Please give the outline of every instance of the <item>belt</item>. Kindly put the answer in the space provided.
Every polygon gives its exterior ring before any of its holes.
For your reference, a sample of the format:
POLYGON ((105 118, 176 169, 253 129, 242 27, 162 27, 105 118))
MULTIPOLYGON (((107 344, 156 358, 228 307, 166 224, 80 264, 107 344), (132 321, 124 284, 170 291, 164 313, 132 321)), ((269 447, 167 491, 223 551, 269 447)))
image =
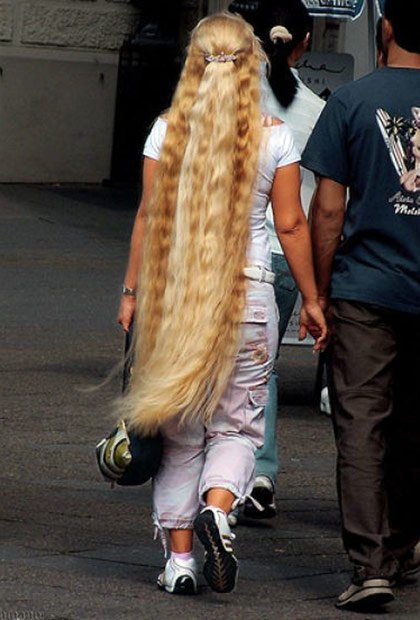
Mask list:
POLYGON ((243 272, 246 277, 252 280, 255 280, 261 282, 265 282, 270 284, 274 284, 275 278, 275 273, 264 268, 259 266, 249 266, 244 268, 243 272))

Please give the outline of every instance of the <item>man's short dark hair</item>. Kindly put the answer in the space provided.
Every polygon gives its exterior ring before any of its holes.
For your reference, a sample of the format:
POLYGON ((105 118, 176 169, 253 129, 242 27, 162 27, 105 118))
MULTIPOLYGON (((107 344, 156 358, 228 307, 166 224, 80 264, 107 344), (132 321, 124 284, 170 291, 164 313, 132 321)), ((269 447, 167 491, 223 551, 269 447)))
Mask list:
POLYGON ((377 19, 376 27, 375 40, 377 52, 383 54, 385 50, 384 51, 382 36, 382 18, 377 19))
POLYGON ((385 0, 384 15, 392 24, 396 43, 406 51, 414 53, 420 53, 420 38, 419 34, 420 14, 420 0, 385 0))

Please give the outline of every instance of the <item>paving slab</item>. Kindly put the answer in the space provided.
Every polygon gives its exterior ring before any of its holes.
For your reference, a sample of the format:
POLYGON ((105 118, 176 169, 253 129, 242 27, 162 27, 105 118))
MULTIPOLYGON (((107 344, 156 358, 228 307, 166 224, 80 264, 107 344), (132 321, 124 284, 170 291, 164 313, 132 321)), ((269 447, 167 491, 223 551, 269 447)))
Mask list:
MULTIPOLYGON (((202 579, 197 597, 175 597, 157 590, 155 580, 164 560, 160 544, 154 541, 150 516, 151 484, 132 489, 110 488, 97 473, 94 451, 95 442, 111 429, 110 407, 121 386, 119 376, 91 393, 84 389, 99 384, 120 360, 123 341, 115 320, 131 225, 135 213, 136 190, 87 186, 40 186, 0 185, 0 276, 3 290, 0 299, 0 386, 1 390, 0 513, 0 619, 75 620, 201 619, 286 620, 372 619, 382 616, 396 620, 420 619, 420 597, 416 581, 397 591, 397 601, 382 614, 358 614, 334 609, 334 599, 348 583, 350 569, 342 548, 334 480, 335 458, 330 419, 320 414, 314 402, 316 360, 308 347, 282 347, 278 368, 280 380, 280 402, 278 433, 281 467, 277 490, 278 515, 272 521, 258 522, 242 519, 236 530, 235 550, 240 562, 240 577, 235 594, 223 595, 213 594, 202 579)), ((199 547, 196 556, 203 561, 199 547)))

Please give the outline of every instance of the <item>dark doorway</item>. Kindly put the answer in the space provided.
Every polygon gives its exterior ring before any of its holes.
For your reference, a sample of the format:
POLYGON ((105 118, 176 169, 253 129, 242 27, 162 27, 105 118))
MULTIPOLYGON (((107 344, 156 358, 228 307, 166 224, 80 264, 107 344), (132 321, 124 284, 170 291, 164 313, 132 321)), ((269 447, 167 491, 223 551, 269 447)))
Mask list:
POLYGON ((142 7, 142 17, 136 35, 123 44, 120 53, 111 173, 112 183, 136 184, 139 179, 140 165, 144 141, 155 118, 170 105, 172 95, 180 73, 181 57, 179 37, 180 1, 167 2, 163 0, 132 0, 134 4, 142 7))

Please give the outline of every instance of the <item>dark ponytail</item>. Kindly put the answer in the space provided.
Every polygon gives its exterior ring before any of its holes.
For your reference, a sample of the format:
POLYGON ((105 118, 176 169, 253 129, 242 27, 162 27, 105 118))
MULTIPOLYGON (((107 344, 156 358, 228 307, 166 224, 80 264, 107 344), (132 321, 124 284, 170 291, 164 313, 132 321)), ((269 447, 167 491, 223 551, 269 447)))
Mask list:
POLYGON ((288 58, 296 46, 304 40, 308 32, 312 32, 313 20, 301 0, 262 0, 259 9, 259 21, 257 34, 262 40, 264 48, 271 62, 271 69, 269 80, 271 87, 279 103, 286 109, 293 102, 297 89, 297 81, 288 64, 288 58), (293 37, 291 41, 284 41, 278 38, 273 42, 270 38, 270 30, 276 26, 284 26, 293 37))
POLYGON ((293 48, 289 49, 293 42, 285 43, 279 39, 275 43, 271 43, 272 48, 268 53, 271 66, 271 70, 268 79, 274 94, 281 105, 286 108, 291 104, 295 96, 297 89, 297 81, 290 68, 288 62, 288 57, 293 48))

